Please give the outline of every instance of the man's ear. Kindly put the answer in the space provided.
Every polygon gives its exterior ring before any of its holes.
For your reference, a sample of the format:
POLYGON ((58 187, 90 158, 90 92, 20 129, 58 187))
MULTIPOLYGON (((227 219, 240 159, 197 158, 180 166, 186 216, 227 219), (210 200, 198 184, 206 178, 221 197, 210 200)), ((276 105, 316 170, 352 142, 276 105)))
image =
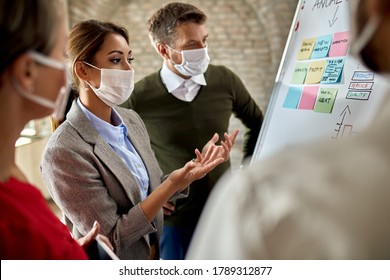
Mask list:
POLYGON ((156 45, 156 49, 159 54, 165 59, 169 60, 170 58, 170 56, 168 52, 168 48, 165 44, 161 43, 157 43, 156 45))
POLYGON ((27 91, 32 89, 33 88, 33 84, 34 78, 37 74, 36 73, 37 70, 35 61, 32 58, 28 53, 24 53, 14 60, 10 68, 10 72, 12 79, 16 79, 15 80, 21 88, 27 91))

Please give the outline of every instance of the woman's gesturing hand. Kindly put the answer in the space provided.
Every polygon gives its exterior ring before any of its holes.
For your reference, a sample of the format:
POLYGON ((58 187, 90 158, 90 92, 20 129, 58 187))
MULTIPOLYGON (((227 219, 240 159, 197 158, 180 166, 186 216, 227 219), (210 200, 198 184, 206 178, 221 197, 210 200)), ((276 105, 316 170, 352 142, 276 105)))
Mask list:
POLYGON ((185 166, 179 169, 172 172, 169 177, 173 182, 179 186, 184 187, 188 186, 190 183, 203 177, 217 166, 223 162, 228 160, 230 153, 231 149, 234 144, 239 131, 235 130, 231 135, 224 133, 225 141, 221 141, 221 145, 215 145, 219 138, 217 133, 212 137, 202 149, 202 153, 197 149, 195 150, 196 158, 191 161, 187 162, 185 166))
POLYGON ((215 144, 219 139, 219 137, 217 133, 215 133, 213 137, 209 140, 203 148, 202 151, 202 155, 205 155, 211 146, 214 146, 218 148, 219 156, 220 156, 226 161, 229 159, 231 150, 236 140, 239 130, 237 129, 238 130, 234 130, 229 136, 225 131, 224 135, 225 141, 221 141, 221 145, 219 145, 219 146, 215 144))

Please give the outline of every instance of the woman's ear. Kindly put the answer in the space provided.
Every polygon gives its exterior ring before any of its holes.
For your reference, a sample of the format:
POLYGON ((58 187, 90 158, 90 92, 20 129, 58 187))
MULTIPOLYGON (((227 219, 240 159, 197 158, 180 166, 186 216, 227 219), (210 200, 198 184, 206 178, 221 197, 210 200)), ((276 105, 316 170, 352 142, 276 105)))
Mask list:
POLYGON ((36 77, 36 72, 37 70, 35 62, 31 56, 27 53, 24 53, 14 60, 14 61, 10 67, 10 77, 15 80, 21 88, 27 91, 32 89, 33 87, 33 83, 35 75, 36 77))
POLYGON ((84 63, 80 61, 76 61, 74 65, 74 70, 77 77, 82 80, 88 80, 88 71, 86 69, 86 65, 84 63))

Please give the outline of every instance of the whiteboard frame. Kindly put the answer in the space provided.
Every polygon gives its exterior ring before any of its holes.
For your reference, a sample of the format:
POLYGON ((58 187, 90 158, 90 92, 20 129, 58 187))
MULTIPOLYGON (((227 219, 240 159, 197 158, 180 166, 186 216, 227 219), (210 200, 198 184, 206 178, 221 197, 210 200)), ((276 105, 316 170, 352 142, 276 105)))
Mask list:
POLYGON ((270 122, 270 120, 277 96, 277 92, 278 92, 281 85, 280 78, 281 73, 284 68, 285 64, 285 59, 290 48, 291 39, 293 35, 295 26, 300 12, 300 8, 303 0, 299 0, 295 12, 294 16, 286 42, 277 74, 275 80, 275 84, 272 91, 269 102, 259 135, 256 144, 250 163, 251 165, 258 160, 257 156, 261 147, 265 131, 266 132, 270 122))

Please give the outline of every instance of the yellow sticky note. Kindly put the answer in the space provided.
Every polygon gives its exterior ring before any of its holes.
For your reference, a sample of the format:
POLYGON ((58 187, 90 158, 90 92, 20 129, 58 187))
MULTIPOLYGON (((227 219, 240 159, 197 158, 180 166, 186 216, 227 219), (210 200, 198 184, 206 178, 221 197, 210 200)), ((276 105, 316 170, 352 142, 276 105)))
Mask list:
POLYGON ((311 62, 309 67, 307 76, 305 82, 305 84, 318 84, 321 82, 326 65, 326 60, 321 60, 319 61, 315 61, 311 62))
POLYGON ((316 38, 307 38, 309 39, 304 39, 302 42, 301 47, 299 51, 297 59, 300 60, 310 59, 312 53, 316 42, 316 38))

